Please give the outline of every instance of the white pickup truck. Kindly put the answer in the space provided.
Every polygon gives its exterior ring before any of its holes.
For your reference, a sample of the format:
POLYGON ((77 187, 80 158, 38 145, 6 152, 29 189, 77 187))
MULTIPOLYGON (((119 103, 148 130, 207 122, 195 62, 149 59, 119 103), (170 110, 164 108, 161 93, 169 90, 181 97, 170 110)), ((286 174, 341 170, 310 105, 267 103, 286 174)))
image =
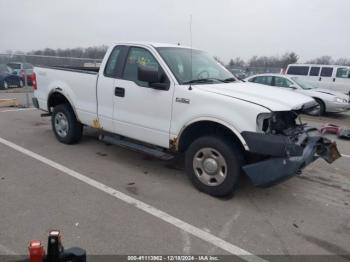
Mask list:
POLYGON ((47 112, 43 115, 52 116, 52 128, 57 139, 62 143, 71 144, 78 142, 82 136, 84 126, 88 126, 101 130, 100 138, 110 143, 126 146, 163 157, 181 153, 185 154, 186 172, 194 185, 200 190, 214 196, 224 196, 232 194, 242 173, 246 174, 256 186, 268 186, 294 176, 310 163, 320 157, 331 163, 340 156, 334 143, 323 137, 316 130, 298 122, 298 115, 316 105, 313 99, 306 96, 272 87, 261 88, 253 83, 245 83, 238 80, 227 70, 206 53, 202 51, 175 45, 151 43, 126 43, 117 43, 108 50, 99 69, 56 67, 35 67, 33 76, 34 94, 33 104, 38 108, 47 112))

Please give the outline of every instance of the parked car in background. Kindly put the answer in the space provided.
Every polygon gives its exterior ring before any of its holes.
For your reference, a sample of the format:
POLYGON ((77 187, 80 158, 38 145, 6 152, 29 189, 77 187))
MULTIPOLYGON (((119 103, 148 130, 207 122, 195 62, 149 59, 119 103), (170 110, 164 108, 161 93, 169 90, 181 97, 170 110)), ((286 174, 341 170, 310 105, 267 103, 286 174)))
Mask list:
POLYGON ((350 66, 326 65, 300 64, 290 64, 287 68, 286 75, 295 76, 308 82, 316 87, 324 88, 333 90, 348 94, 350 94, 350 66))
POLYGON ((17 74, 16 72, 11 70, 8 66, 4 64, 0 64, 0 88, 3 89, 7 89, 11 87, 23 87, 23 83, 21 79, 17 74))
POLYGON ((298 77, 293 76, 293 77, 277 74, 261 74, 246 78, 245 80, 249 82, 253 82, 259 84, 267 85, 287 89, 312 97, 318 103, 318 107, 314 110, 308 113, 314 115, 322 115, 326 112, 342 112, 350 110, 350 104, 349 97, 343 93, 327 89, 317 88, 304 80, 298 77))
POLYGON ((245 71, 241 69, 229 69, 230 72, 236 77, 241 80, 242 80, 247 77, 247 75, 245 71))
POLYGON ((7 64, 7 66, 8 66, 20 76, 24 84, 25 82, 25 78, 27 79, 27 83, 28 85, 32 85, 32 79, 31 77, 33 73, 33 68, 34 68, 32 64, 24 62, 12 62, 7 64))

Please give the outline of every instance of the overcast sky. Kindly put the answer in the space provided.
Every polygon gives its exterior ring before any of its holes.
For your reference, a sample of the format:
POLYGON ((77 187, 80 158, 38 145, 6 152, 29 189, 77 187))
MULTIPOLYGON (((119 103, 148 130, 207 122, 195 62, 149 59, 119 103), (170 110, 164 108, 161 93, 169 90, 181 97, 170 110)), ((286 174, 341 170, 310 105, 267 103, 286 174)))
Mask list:
POLYGON ((128 40, 165 42, 189 45, 190 41, 189 24, 191 13, 193 18, 192 30, 193 34, 193 47, 204 49, 219 57, 226 62, 232 57, 239 57, 247 59, 254 55, 280 55, 287 51, 295 51, 303 61, 323 55, 330 55, 335 58, 344 57, 350 58, 350 0, 162 0, 4 0, 0 0, 0 52, 8 50, 18 50, 27 51, 46 48, 62 48, 85 47, 96 45, 109 45, 113 42, 128 40))

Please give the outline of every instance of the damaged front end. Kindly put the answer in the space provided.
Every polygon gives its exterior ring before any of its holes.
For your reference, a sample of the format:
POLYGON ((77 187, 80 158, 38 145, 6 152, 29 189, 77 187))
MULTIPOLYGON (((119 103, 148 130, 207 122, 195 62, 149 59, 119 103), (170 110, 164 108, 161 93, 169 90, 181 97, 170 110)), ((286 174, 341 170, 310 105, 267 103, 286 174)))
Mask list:
POLYGON ((250 152, 263 158, 262 160, 245 165, 243 169, 255 186, 265 187, 270 186, 283 181, 299 173, 304 168, 318 158, 322 158, 329 163, 333 162, 341 156, 337 149, 336 143, 322 136, 316 128, 310 127, 305 124, 297 123, 298 115, 303 111, 285 111, 259 115, 257 119, 257 132, 241 132, 248 146, 250 152))

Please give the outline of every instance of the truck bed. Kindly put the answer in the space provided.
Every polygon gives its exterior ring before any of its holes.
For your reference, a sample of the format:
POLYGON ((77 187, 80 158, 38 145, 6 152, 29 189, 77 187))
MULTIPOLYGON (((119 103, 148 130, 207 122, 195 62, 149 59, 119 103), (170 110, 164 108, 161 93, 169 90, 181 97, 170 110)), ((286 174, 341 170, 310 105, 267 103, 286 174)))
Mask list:
POLYGON ((91 125, 91 120, 95 118, 97 114, 96 87, 98 76, 98 68, 72 67, 61 66, 59 67, 35 67, 34 70, 35 71, 39 88, 36 92, 36 96, 38 99, 39 107, 43 110, 48 111, 47 103, 49 95, 53 92, 63 92, 71 99, 70 103, 74 106, 78 118, 82 123, 91 125))

